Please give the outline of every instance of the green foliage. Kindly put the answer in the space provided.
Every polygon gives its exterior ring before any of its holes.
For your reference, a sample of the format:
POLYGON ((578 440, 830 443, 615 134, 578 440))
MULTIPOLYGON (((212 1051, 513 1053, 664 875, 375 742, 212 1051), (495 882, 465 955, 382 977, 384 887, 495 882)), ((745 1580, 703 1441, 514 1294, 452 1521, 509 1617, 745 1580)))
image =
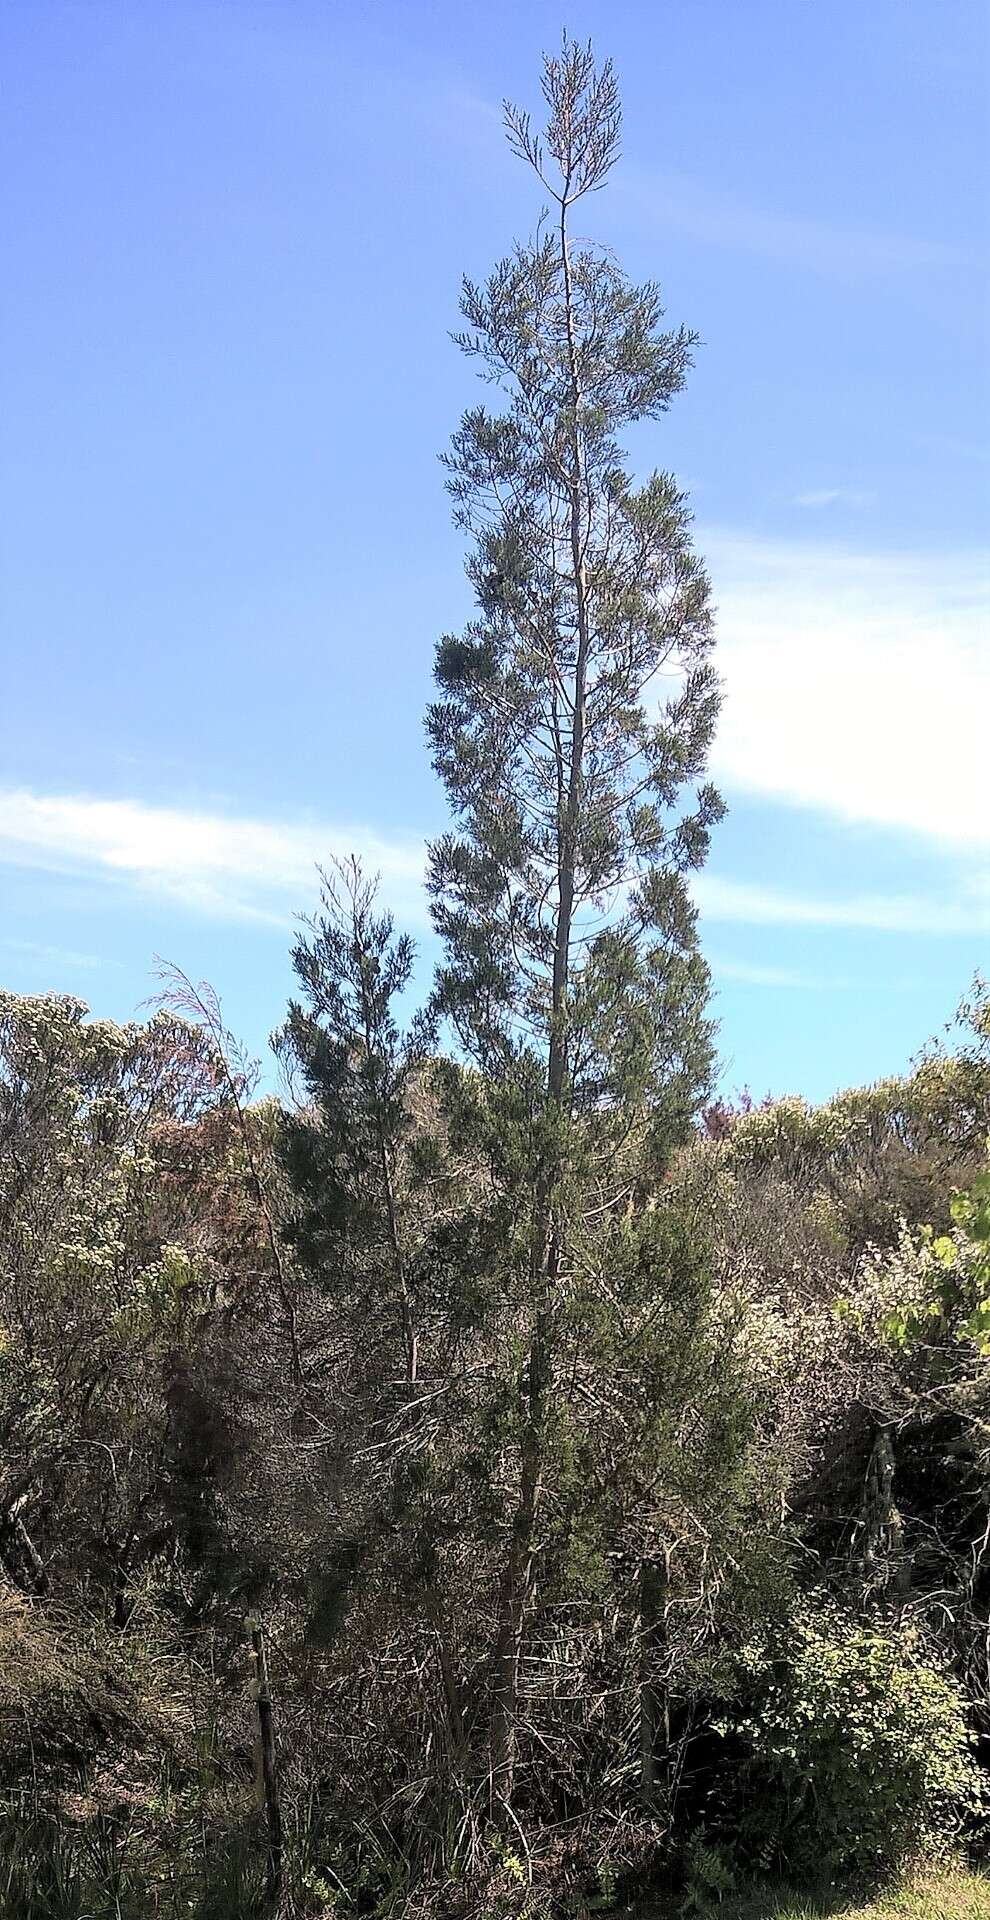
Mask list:
POLYGON ((208 1859, 189 1857, 180 1862, 164 1851, 160 1854, 118 1817, 103 1816, 72 1826, 40 1811, 27 1818, 0 1814, 0 1911, 6 1920, 145 1920, 150 1913, 189 1920, 258 1920, 272 1909, 265 1893, 258 1853, 236 1837, 214 1846, 208 1859))
MULTIPOLYGON (((983 1358, 990 1356, 990 1171, 983 1171, 973 1182, 967 1192, 955 1195, 951 1205, 952 1217, 970 1249, 969 1270, 970 1309, 959 1330, 960 1336, 974 1342, 983 1358)), ((940 1247, 951 1247, 953 1242, 935 1241, 934 1250, 937 1254, 940 1247)), ((953 1272, 959 1263, 954 1247, 953 1256, 948 1264, 953 1272)))
POLYGON ((726 1896, 735 1892, 738 1884, 731 1849, 699 1834, 690 1839, 685 1858, 686 1888, 681 1911, 686 1916, 707 1914, 716 1903, 720 1904, 726 1896))
POLYGON ((738 1663, 746 1708, 731 1726, 749 1749, 741 1782, 746 1801, 740 1829, 761 1866, 814 1875, 883 1874, 930 1845, 946 1845, 981 1808, 982 1796, 960 1688, 908 1630, 874 1628, 824 1601, 805 1601, 782 1630, 746 1648, 738 1663))
POLYGON ((589 51, 565 39, 562 54, 544 62, 548 130, 541 144, 524 115, 509 113, 510 140, 548 186, 547 159, 559 155, 558 222, 498 264, 485 286, 464 282, 462 347, 508 400, 501 414, 480 406, 465 413, 447 460, 456 521, 476 542, 468 568, 479 612, 463 638, 440 641, 435 668, 440 697, 428 713, 428 733, 457 825, 431 849, 429 888, 445 953, 436 1002, 484 1072, 504 1075, 529 1048, 544 1057, 551 1040, 567 1054, 565 1105, 603 1118, 632 1100, 666 1098, 681 1128, 710 1069, 711 1034, 703 1016, 706 984, 683 874, 701 863, 721 803, 700 778, 718 707, 707 577, 692 550, 688 507, 670 475, 655 474, 638 490, 624 471, 617 436, 636 420, 658 418, 683 384, 695 339, 682 330, 664 331, 657 287, 633 287, 607 250, 567 234, 572 206, 603 181, 616 156, 619 108, 611 67, 596 70, 589 51), (659 712, 645 695, 662 664, 678 688, 659 712))
POLYGON ((292 961, 305 1001, 293 1001, 275 1044, 289 1077, 304 1095, 301 1110, 282 1116, 281 1148, 297 1202, 290 1232, 308 1265, 318 1272, 353 1257, 350 1250, 384 1235, 389 1172, 410 1120, 405 1095, 415 1056, 409 1043, 399 1032, 393 1006, 409 983, 414 951, 408 936, 394 936, 392 916, 376 911, 376 886, 352 860, 323 875, 322 909, 296 941, 292 961))
POLYGON ((983 1359, 990 1357, 990 1172, 984 1170, 975 1177, 966 1191, 954 1193, 949 1206, 956 1233, 936 1235, 930 1227, 923 1227, 919 1233, 917 1268, 921 1284, 895 1303, 883 1322, 883 1331, 895 1346, 905 1348, 944 1341, 971 1343, 983 1359))
POLYGON ((940 1234, 950 1230, 949 1198, 961 1172, 971 1178, 979 1169, 990 1124, 990 991, 978 980, 971 1003, 964 1003, 950 1029, 953 1045, 932 1046, 904 1078, 881 1081, 868 1088, 850 1090, 815 1108, 796 1097, 768 1102, 735 1115, 721 1115, 722 1159, 742 1179, 784 1180, 799 1205, 830 1204, 834 1226, 853 1262, 870 1246, 896 1244, 904 1222, 913 1227, 932 1221, 940 1234))

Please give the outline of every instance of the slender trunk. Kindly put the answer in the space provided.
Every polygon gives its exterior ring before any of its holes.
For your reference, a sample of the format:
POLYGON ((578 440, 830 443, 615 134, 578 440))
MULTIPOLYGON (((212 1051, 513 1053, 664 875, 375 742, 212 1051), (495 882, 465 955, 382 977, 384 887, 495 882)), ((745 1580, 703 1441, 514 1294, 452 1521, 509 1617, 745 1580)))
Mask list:
MULTIPOLYGON (((374 1122, 385 1203, 392 1268, 399 1302, 407 1384, 415 1386, 418 1376, 418 1341, 399 1226, 389 1140, 382 1108, 383 1096, 375 1096, 374 1122)), ((361 998, 366 1054, 369 1063, 374 1055, 374 1034, 363 959, 361 965, 361 998)), ((355 924, 355 944, 359 937, 355 924)))
POLYGON ((446 1621, 443 1616, 438 1600, 434 1597, 429 1606, 435 1640, 437 1660, 445 1703, 452 1765, 455 1773, 460 1774, 466 1763, 469 1743, 468 1726, 463 1689, 454 1664, 446 1621))
POLYGON ((657 1804, 657 1747, 663 1715, 656 1665, 664 1640, 666 1575, 653 1559, 641 1562, 639 1577, 639 1690, 640 1712, 640 1795, 643 1812, 649 1816, 655 1813, 657 1804))
MULTIPOLYGON (((519 1493, 508 1558, 500 1595, 491 1750, 492 1774, 502 1798, 511 1791, 518 1712, 519 1676, 527 1611, 532 1597, 535 1531, 542 1483, 545 1421, 552 1375, 552 1313, 562 1257, 552 1212, 561 1174, 559 1133, 536 1187, 531 1272, 538 1293, 525 1378, 519 1493)), ((574 327, 572 282, 567 227, 569 176, 561 199, 559 232, 566 318, 571 439, 571 468, 569 482, 569 530, 575 602, 576 643, 573 712, 566 792, 558 829, 558 901, 553 953, 546 1095, 556 1123, 564 1118, 568 1056, 566 1023, 583 773, 590 627, 583 523, 584 479, 580 419, 582 395, 574 327)))
POLYGON ((511 1791, 516 1741, 519 1677, 526 1612, 531 1597, 535 1527, 541 1489, 546 1395, 548 1383, 548 1310, 544 1308, 537 1312, 529 1353, 525 1389, 526 1399, 520 1463, 520 1487, 507 1561, 500 1594, 499 1627, 495 1650, 495 1695, 491 1741, 491 1768, 495 1790, 505 1800, 511 1791))
POLYGON ((398 1222, 394 1190, 394 1183, 387 1142, 383 1130, 380 1134, 381 1163, 394 1276, 398 1294, 406 1365, 407 1385, 415 1386, 418 1376, 418 1338, 415 1325, 398 1222))
POLYGON ((262 1219, 280 1300, 286 1319, 290 1348, 293 1383, 298 1387, 305 1383, 299 1342, 295 1299, 286 1274, 280 1239, 254 1150, 237 1075, 230 1064, 225 1034, 218 1010, 179 968, 168 969, 172 979, 180 984, 182 995, 197 1012, 214 1044, 218 1064, 224 1077, 233 1106, 248 1170, 252 1195, 262 1219))
POLYGON ((293 1383, 301 1387, 304 1377, 299 1342, 295 1300, 286 1276, 278 1233, 266 1195, 250 1139, 247 1121, 237 1096, 237 1119, 247 1161, 255 1199, 263 1220, 280 1300, 285 1314, 290 1347, 293 1383))
POLYGON ((274 1721, 263 1626, 257 1618, 251 1618, 250 1629, 255 1671, 256 1698, 259 1728, 260 1784, 268 1834, 266 1877, 269 1898, 274 1902, 279 1898, 282 1882, 283 1856, 282 1829, 274 1731, 274 1721))
POLYGON ((573 317, 573 296, 567 228, 568 183, 566 179, 560 217, 560 244, 564 288, 570 393, 571 469, 569 484, 569 530, 575 601, 576 646, 571 744, 564 815, 559 830, 559 899, 553 963, 552 1012, 548 1075, 549 1098, 559 1106, 562 1102, 566 1083, 567 1045, 565 1018, 576 879, 578 830, 581 804, 584 757, 587 679, 590 630, 583 522, 584 472, 580 419, 582 396, 573 317))

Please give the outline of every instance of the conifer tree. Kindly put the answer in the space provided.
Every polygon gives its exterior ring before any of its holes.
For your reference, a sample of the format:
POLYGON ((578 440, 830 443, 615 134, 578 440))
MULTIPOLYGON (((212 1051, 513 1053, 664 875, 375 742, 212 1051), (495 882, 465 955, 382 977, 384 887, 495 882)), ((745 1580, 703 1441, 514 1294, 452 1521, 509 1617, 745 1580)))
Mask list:
POLYGON ((394 935, 391 915, 377 910, 375 883, 352 857, 323 875, 322 909, 296 941, 292 962, 304 999, 292 1001, 276 1046, 290 1074, 300 1080, 306 1097, 303 1109, 285 1117, 281 1151, 298 1203, 290 1234, 304 1265, 327 1285, 392 1316, 408 1387, 416 1385, 419 1345, 400 1181, 401 1148, 411 1124, 407 1090, 417 1051, 410 1037, 399 1030, 393 1005, 410 979, 414 950, 408 935, 394 935))
POLYGON ((579 1246, 584 1260, 593 1222, 635 1203, 664 1149, 682 1130, 709 1078, 712 1029, 705 1015, 707 983, 685 876, 702 862, 722 803, 703 775, 718 706, 709 582, 691 543, 689 508, 673 477, 658 471, 637 488, 625 467, 620 437, 633 422, 658 420, 686 379, 696 336, 665 328, 658 287, 632 285, 607 249, 572 233, 576 209, 604 184, 619 154, 620 106, 612 68, 568 38, 543 67, 546 129, 539 137, 525 112, 506 106, 507 136, 550 200, 531 242, 515 246, 483 286, 464 281, 460 344, 504 402, 465 413, 446 459, 456 522, 473 540, 467 568, 478 610, 464 634, 440 641, 428 734, 455 824, 431 849, 428 886, 444 952, 435 997, 474 1072, 464 1074, 492 1131, 493 1162, 516 1187, 517 1236, 506 1252, 505 1287, 515 1290, 520 1330, 513 1483, 492 1657, 491 1768, 504 1793, 511 1785, 520 1665, 534 1583, 547 1454, 565 1389, 560 1361, 579 1246))

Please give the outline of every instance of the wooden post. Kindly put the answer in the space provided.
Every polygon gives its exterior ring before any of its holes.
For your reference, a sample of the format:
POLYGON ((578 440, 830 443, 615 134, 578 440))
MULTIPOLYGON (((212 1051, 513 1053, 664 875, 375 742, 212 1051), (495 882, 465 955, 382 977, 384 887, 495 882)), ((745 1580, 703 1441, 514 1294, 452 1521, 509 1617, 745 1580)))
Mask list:
POLYGON ((261 1787, 268 1832, 267 1887, 269 1897, 274 1903, 280 1895, 282 1882, 282 1828, 278 1786, 273 1713, 263 1626, 259 1617, 250 1615, 247 1623, 251 1637, 255 1674, 255 1689, 259 1728, 261 1787))

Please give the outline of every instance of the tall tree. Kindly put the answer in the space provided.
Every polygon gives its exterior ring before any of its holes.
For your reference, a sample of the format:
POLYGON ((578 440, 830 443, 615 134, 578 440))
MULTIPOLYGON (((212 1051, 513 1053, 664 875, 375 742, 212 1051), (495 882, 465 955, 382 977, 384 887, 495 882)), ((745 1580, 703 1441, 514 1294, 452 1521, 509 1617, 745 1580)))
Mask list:
POLYGON ((702 862, 722 803, 702 777, 718 708, 708 579, 691 546, 689 507, 671 475, 657 472, 640 488, 625 469, 618 438, 633 421, 658 419, 686 379, 696 336, 665 328, 658 287, 632 285, 606 248, 572 235, 575 209, 604 184, 619 154, 620 106, 612 68, 568 38, 543 67, 546 131, 538 137, 527 114, 506 106, 508 139, 550 198, 531 243, 515 246, 483 286, 464 281, 460 344, 506 404, 468 410, 446 456, 456 522, 474 541, 467 565, 478 612, 462 636, 442 639, 435 664, 440 697, 428 712, 428 733, 457 824, 431 847, 429 881, 435 924, 445 946, 435 1004, 454 1026, 520 1189, 516 1258, 523 1354, 516 1377, 518 1450, 494 1645, 490 1761, 504 1791, 511 1782, 520 1663, 531 1596, 548 1437, 565 1390, 560 1343, 573 1340, 573 1264, 594 1219, 629 1204, 659 1150, 682 1128, 709 1076, 712 1032, 704 1014, 707 984, 684 875, 702 862), (513 1127, 526 1138, 514 1160, 505 1143, 513 1127))

